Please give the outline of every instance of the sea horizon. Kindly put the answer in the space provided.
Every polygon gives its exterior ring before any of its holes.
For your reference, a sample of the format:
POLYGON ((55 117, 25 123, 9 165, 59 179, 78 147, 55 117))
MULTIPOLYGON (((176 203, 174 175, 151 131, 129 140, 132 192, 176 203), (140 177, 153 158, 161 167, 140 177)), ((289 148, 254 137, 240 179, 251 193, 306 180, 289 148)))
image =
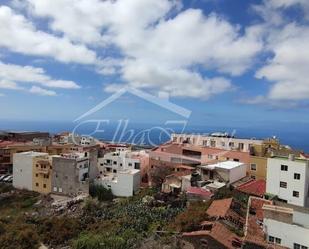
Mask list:
MULTIPOLYGON (((274 127, 268 126, 242 127, 238 126, 200 125, 188 124, 185 128, 173 127, 169 127, 169 133, 205 134, 216 132, 226 132, 238 138, 263 139, 273 137, 278 138, 281 144, 290 146, 294 149, 300 150, 306 153, 309 153, 309 133, 306 129, 306 125, 300 126, 294 129, 290 126, 278 126, 274 127)), ((114 136, 119 123, 115 122, 111 122, 111 123, 101 128, 102 132, 97 132, 92 134, 94 127, 93 125, 84 126, 79 129, 75 130, 75 133, 82 135, 91 135, 96 138, 105 141, 114 141, 118 142, 148 145, 152 143, 145 141, 140 143, 137 141, 141 141, 141 133, 146 130, 150 130, 149 137, 153 144, 158 145, 167 142, 170 138, 165 129, 162 133, 161 124, 132 122, 127 125, 126 130, 122 130, 123 135, 114 136), (134 129, 135 140, 128 134, 134 129)), ((76 123, 68 121, 20 121, 0 120, 0 130, 23 131, 45 131, 54 134, 66 131, 73 132, 76 125, 76 123)))

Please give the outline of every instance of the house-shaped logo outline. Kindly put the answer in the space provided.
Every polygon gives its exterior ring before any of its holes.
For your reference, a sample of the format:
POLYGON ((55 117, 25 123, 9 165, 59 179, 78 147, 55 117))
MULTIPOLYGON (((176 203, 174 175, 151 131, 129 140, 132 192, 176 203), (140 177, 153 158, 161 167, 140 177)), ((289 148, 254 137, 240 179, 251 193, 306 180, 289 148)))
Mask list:
POLYGON ((106 99, 101 102, 97 105, 80 116, 73 121, 73 122, 77 122, 94 113, 98 111, 114 101, 126 93, 130 93, 152 103, 168 110, 188 119, 191 115, 191 111, 187 109, 175 104, 171 102, 167 99, 158 97, 145 92, 135 88, 129 87, 123 87, 112 95, 106 99))

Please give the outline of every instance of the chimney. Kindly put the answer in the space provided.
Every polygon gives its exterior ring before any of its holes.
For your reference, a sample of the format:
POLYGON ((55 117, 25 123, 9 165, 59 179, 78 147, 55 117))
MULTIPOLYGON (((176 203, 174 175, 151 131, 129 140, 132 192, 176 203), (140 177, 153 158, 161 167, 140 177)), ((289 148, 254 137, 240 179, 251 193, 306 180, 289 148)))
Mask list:
POLYGON ((294 161, 295 159, 295 155, 293 154, 289 154, 288 158, 290 161, 294 161))

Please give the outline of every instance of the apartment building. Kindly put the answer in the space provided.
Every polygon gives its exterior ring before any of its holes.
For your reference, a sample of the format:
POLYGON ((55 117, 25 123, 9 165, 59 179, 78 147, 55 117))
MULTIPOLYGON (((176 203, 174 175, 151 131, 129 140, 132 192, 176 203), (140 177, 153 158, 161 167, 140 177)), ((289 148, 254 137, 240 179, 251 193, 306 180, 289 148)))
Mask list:
POLYGON ((291 154, 295 155, 296 157, 300 157, 300 152, 293 149, 287 146, 283 145, 280 144, 278 139, 274 138, 269 138, 262 141, 264 142, 260 145, 253 145, 250 150, 250 163, 248 169, 248 175, 252 178, 258 180, 266 180, 267 176, 267 158, 268 158, 274 155, 287 156, 291 154))
POLYGON ((98 158, 98 164, 99 172, 100 174, 112 172, 112 173, 116 173, 120 170, 133 169, 138 169, 138 171, 141 167, 141 161, 139 157, 133 152, 130 150, 123 150, 119 151, 118 149, 118 151, 106 153, 103 158, 98 158))
POLYGON ((87 153, 72 153, 68 154, 58 155, 52 157, 52 192, 56 194, 71 195, 77 194, 81 192, 85 193, 89 193, 89 158, 87 153))
POLYGON ((242 162, 248 164, 249 162, 249 153, 247 152, 233 151, 207 147, 197 146, 190 144, 184 144, 168 143, 155 148, 149 152, 150 161, 149 163, 151 168, 163 166, 170 167, 176 171, 192 169, 199 165, 211 164, 223 161, 231 161, 242 162))
POLYGON ((227 150, 238 150, 244 152, 249 152, 251 147, 254 145, 261 145, 263 142, 263 140, 253 139, 247 139, 237 138, 230 136, 226 133, 213 133, 208 135, 194 134, 177 134, 173 133, 175 134, 171 134, 171 142, 176 143, 186 143, 198 146, 209 147, 227 150))
POLYGON ((16 188, 20 189, 24 189, 32 191, 34 191, 34 187, 37 190, 40 186, 36 186, 35 182, 36 183, 40 183, 40 181, 36 181, 36 174, 40 174, 37 165, 38 160, 48 157, 48 154, 39 152, 30 151, 28 152, 15 153, 13 157, 13 186, 16 188))
POLYGON ((283 201, 292 204, 300 206, 309 206, 309 160, 296 158, 293 154, 288 157, 282 157, 276 156, 267 159, 267 172, 266 191, 268 194, 276 196, 283 201))
POLYGON ((268 243, 280 245, 288 248, 295 249, 309 249, 309 209, 292 205, 276 202, 275 205, 264 204, 263 209, 264 218, 263 221, 263 229, 267 239, 268 243))

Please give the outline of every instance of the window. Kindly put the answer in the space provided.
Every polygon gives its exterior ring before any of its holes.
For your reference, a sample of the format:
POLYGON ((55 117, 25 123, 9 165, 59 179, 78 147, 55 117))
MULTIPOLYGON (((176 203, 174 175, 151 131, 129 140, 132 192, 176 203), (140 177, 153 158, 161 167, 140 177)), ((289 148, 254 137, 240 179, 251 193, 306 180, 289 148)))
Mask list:
POLYGON ((275 240, 276 239, 272 236, 269 236, 268 238, 269 242, 273 243, 275 240))
POLYGON ((297 243, 294 243, 293 245, 293 249, 308 249, 308 247, 306 246, 301 245, 297 243))
POLYGON ((288 166, 286 165, 281 165, 281 171, 288 171, 288 166))
POLYGON ((208 155, 208 159, 212 159, 213 157, 213 155, 209 154, 208 155))
POLYGON ((281 239, 279 238, 275 238, 275 243, 277 244, 281 244, 281 239))
POLYGON ((298 173, 294 173, 294 179, 296 180, 300 180, 300 174, 298 173))
POLYGON ((287 188, 287 182, 280 181, 280 188, 287 188))
POLYGON ((46 188, 46 184, 43 184, 43 188, 46 188))
POLYGON ((120 163, 120 167, 122 167, 122 165, 124 164, 120 163))
POLYGON ((229 146, 232 147, 234 147, 234 142, 229 142, 229 146))
POLYGON ((293 197, 297 197, 298 199, 299 195, 299 192, 297 191, 293 191, 293 197))
POLYGON ((113 173, 117 173, 117 170, 115 169, 114 168, 113 173))
POLYGON ((36 183, 36 186, 39 187, 39 183, 36 183))
POLYGON ((117 163, 117 161, 113 161, 113 164, 116 165, 117 163))
POLYGON ((38 177, 38 174, 36 174, 36 177, 38 177))
POLYGON ((256 164, 251 164, 250 167, 252 171, 256 171, 257 167, 256 164))
POLYGON ((256 177, 257 176, 252 175, 251 174, 251 179, 254 179, 255 181, 256 177))
POLYGON ((128 163, 128 166, 132 166, 132 163, 128 163))

